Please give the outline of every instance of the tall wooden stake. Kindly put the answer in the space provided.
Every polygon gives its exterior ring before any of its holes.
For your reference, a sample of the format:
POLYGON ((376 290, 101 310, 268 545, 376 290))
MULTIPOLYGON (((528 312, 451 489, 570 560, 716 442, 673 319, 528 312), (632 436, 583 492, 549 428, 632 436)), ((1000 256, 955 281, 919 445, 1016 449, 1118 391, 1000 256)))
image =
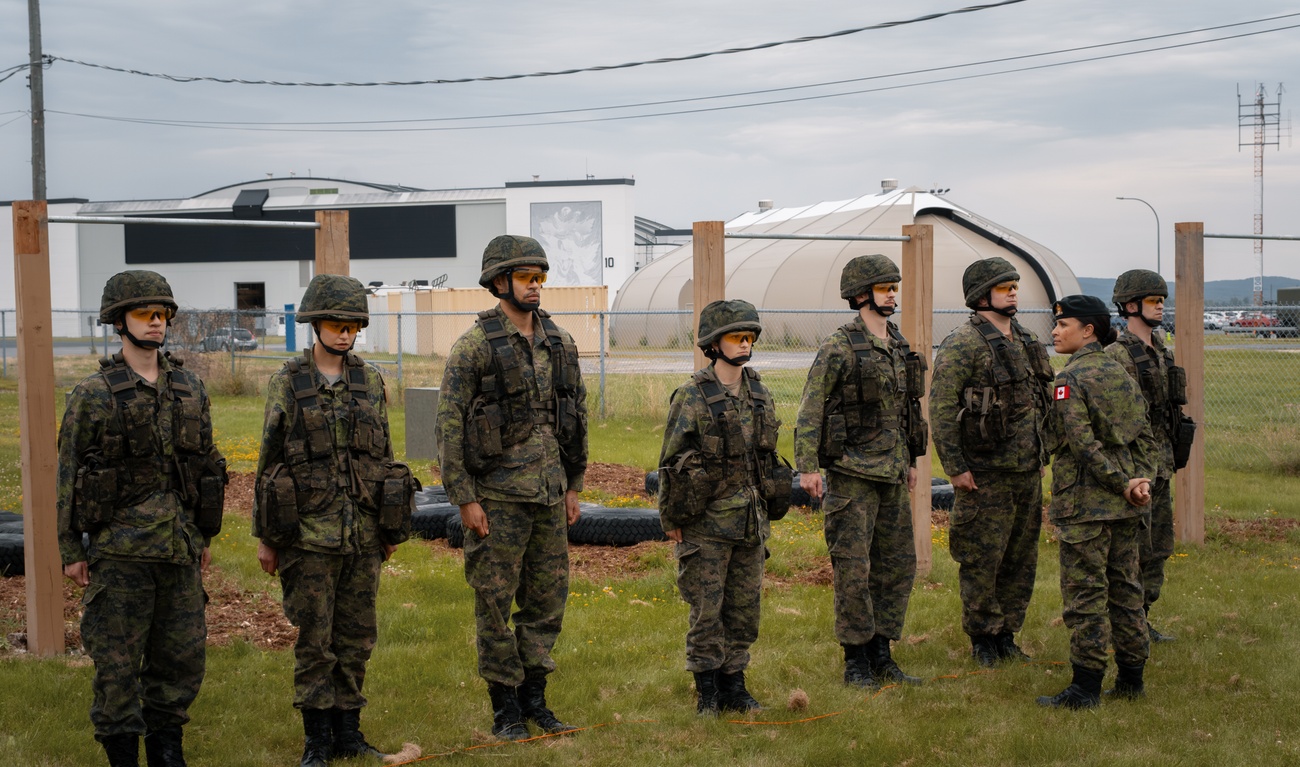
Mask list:
POLYGON ((19 413, 21 481, 23 503, 27 622, 27 643, 29 651, 44 657, 64 652, 62 580, 63 576, 57 541, 56 480, 57 463, 50 272, 47 204, 43 201, 22 201, 13 203, 15 295, 17 304, 17 351, 19 366, 19 413))
POLYGON ((1200 222, 1185 222, 1175 224, 1175 304, 1176 308, 1175 359, 1186 371, 1188 404, 1183 408, 1185 414, 1195 420, 1198 426, 1187 465, 1176 473, 1174 484, 1175 535, 1179 542, 1204 544, 1205 467, 1204 338, 1204 225, 1200 222))
MULTIPOLYGON (((933 253, 933 227, 929 225, 904 225, 901 233, 912 238, 903 244, 901 264, 902 320, 901 329, 912 349, 924 358, 928 365, 932 365, 933 253)), ((933 564, 931 530, 931 458, 929 452, 916 459, 917 485, 911 492, 913 531, 917 562, 917 575, 923 577, 929 573, 933 564)), ((927 370, 924 382, 924 390, 927 395, 921 399, 921 408, 928 421, 928 394, 931 373, 927 370)))
POLYGON ((315 235, 315 274, 331 274, 350 275, 350 254, 349 213, 345 210, 318 210, 315 214, 316 221, 320 226, 315 235))
MULTIPOLYGON (((701 310, 711 302, 725 299, 725 245, 723 221, 705 221, 693 223, 693 324, 691 329, 693 339, 698 328, 701 310)), ((696 370, 704 367, 710 362, 697 346, 694 357, 696 370)))

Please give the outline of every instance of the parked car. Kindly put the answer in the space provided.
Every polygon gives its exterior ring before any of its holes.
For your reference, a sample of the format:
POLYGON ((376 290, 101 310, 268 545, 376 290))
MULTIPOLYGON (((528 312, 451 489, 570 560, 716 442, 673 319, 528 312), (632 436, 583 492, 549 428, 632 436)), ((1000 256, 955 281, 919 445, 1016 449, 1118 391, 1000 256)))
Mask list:
POLYGON ((1254 312, 1236 320, 1231 323, 1233 327, 1256 328, 1277 327, 1279 324, 1276 319, 1262 313, 1254 312))
POLYGON ((200 345, 200 349, 205 352, 222 351, 248 351, 257 349, 258 345, 257 341, 249 330, 238 328, 220 328, 205 336, 200 345))

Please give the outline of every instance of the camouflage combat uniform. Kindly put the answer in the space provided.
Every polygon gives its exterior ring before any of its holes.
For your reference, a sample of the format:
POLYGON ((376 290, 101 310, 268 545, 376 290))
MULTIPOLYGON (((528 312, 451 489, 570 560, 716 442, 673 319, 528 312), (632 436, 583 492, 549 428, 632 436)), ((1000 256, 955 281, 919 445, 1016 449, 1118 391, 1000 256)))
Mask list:
POLYGON ((206 601, 200 570, 201 556, 210 541, 198 527, 193 500, 196 492, 175 468, 195 459, 209 459, 223 482, 225 461, 213 443, 209 403, 202 381, 169 356, 158 354, 159 375, 154 383, 147 382, 123 363, 116 370, 125 373, 126 387, 115 397, 101 372, 78 383, 68 400, 58 438, 58 521, 60 554, 64 565, 88 561, 90 583, 83 593, 82 637, 86 652, 95 661, 94 698, 90 713, 97 739, 122 735, 139 735, 185 724, 205 673, 206 601), (89 535, 89 550, 85 550, 73 519, 93 503, 105 505, 108 521, 89 535), (93 477, 104 471, 114 472, 115 482, 97 482, 93 477))
POLYGON ((682 529, 682 541, 676 545, 678 591, 690 606, 689 628, 686 640, 686 669, 692 673, 719 670, 730 675, 745 669, 750 662, 749 648, 758 637, 763 569, 770 526, 763 506, 755 427, 768 429, 770 443, 774 445, 778 425, 772 413, 755 405, 755 398, 762 398, 770 409, 771 397, 757 374, 746 367, 736 395, 718 381, 714 364, 697 371, 692 380, 678 388, 671 397, 659 465, 668 466, 690 451, 702 452, 704 439, 728 441, 725 430, 714 427, 703 385, 724 393, 739 425, 743 454, 728 460, 726 447, 719 445, 717 458, 704 462, 701 469, 719 481, 707 483, 715 494, 701 514, 681 516, 681 510, 669 508, 661 493, 660 504, 664 531, 682 529), (767 414, 763 424, 756 424, 755 414, 761 408, 767 414))
POLYGON ((576 366, 576 348, 569 333, 559 330, 566 356, 572 354, 576 388, 574 409, 581 445, 563 451, 554 423, 555 383, 551 347, 541 319, 550 316, 537 309, 532 342, 523 336, 499 306, 479 316, 501 322, 514 357, 523 361, 520 370, 527 400, 533 407, 533 425, 523 440, 508 446, 492 468, 474 475, 466 465, 476 459, 468 454, 467 423, 474 423, 474 401, 483 394, 483 378, 495 375, 494 353, 481 324, 477 324, 459 338, 449 354, 441 388, 437 427, 441 443, 441 475, 451 504, 481 503, 491 529, 487 538, 465 529, 465 570, 467 582, 474 590, 479 675, 489 682, 515 688, 528 676, 544 676, 556 669, 550 653, 560 633, 568 592, 569 565, 564 497, 566 490, 581 491, 587 463, 586 422, 586 390, 576 366), (512 618, 515 626, 513 633, 507 622, 512 618), (519 608, 511 617, 512 603, 519 608))
POLYGON ((1168 370, 1174 363, 1173 352, 1164 345, 1162 330, 1155 329, 1150 348, 1126 328, 1120 331, 1119 340, 1106 348, 1106 353, 1122 365, 1127 373, 1139 384, 1146 401, 1149 421, 1156 443, 1155 473, 1151 476, 1150 531, 1139 538, 1139 556, 1144 594, 1144 606, 1147 610, 1159 599, 1165 578, 1165 564, 1174 552, 1174 518, 1171 486, 1175 469, 1171 411, 1173 407, 1169 395, 1168 370), (1128 344, 1140 344, 1151 359, 1154 374, 1140 376, 1128 344))
POLYGON ((937 352, 930 397, 932 436, 945 471, 951 478, 970 471, 978 488, 972 492, 957 488, 950 529, 950 553, 959 566, 963 630, 972 637, 1020 632, 1034 587, 1042 512, 1042 483, 1040 470, 1048 461, 1049 438, 1047 432, 1051 371, 1046 352, 1035 336, 1012 319, 1012 336, 1007 338, 985 317, 975 314, 946 338, 937 352), (990 330, 1002 336, 1000 361, 982 333, 990 330))
MULTIPOLYGON (((825 516, 824 530, 834 572, 835 634, 841 645, 865 645, 877 634, 895 641, 900 638, 916 569, 910 501, 906 483, 908 470, 913 464, 901 418, 907 403, 905 360, 900 343, 873 336, 859 315, 849 326, 864 334, 872 346, 870 374, 880 395, 873 422, 858 427, 858 441, 851 432, 840 457, 819 462, 827 469, 827 489, 821 505, 825 516)), ((845 385, 856 365, 847 330, 839 328, 821 345, 808 375, 798 415, 795 440, 796 472, 817 473, 828 402, 849 398, 845 385)))
POLYGON ((377 642, 377 595, 385 553, 378 525, 376 495, 382 492, 383 476, 376 470, 393 457, 386 407, 385 384, 379 369, 349 352, 341 378, 331 383, 316 367, 310 348, 300 360, 301 370, 309 376, 328 434, 322 459, 311 450, 312 435, 295 396, 292 371, 288 365, 273 375, 268 384, 252 533, 277 552, 285 615, 300 631, 295 645, 294 708, 356 710, 367 704, 362 692, 367 662, 377 642), (287 546, 263 527, 264 478, 275 474, 279 464, 295 478, 298 520, 297 534, 287 546), (364 384, 354 391, 348 379, 350 369, 364 370, 364 384))
POLYGON ((1117 664, 1140 667, 1147 659, 1149 647, 1138 558, 1139 540, 1147 523, 1145 508, 1130 505, 1122 495, 1132 477, 1148 477, 1155 466, 1154 444, 1145 415, 1146 406, 1137 383, 1094 341, 1075 352, 1055 380, 1053 403, 1062 442, 1055 452, 1050 519, 1057 528, 1060 541, 1060 573, 1064 621, 1071 630, 1071 664, 1097 672, 1106 668, 1108 645, 1113 644, 1117 664))

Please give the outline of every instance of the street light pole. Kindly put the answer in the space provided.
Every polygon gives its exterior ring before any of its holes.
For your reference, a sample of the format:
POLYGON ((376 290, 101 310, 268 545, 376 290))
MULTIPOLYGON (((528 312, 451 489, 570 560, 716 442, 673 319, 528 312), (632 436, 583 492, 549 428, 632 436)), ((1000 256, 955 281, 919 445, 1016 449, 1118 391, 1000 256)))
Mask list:
POLYGON ((1161 273, 1160 232, 1160 226, 1158 214, 1153 206, 1148 202, 1140 198, 1117 196, 1116 200, 1129 200, 1141 202, 1149 208, 1155 217, 1156 222, 1157 246, 1157 273, 1161 273))

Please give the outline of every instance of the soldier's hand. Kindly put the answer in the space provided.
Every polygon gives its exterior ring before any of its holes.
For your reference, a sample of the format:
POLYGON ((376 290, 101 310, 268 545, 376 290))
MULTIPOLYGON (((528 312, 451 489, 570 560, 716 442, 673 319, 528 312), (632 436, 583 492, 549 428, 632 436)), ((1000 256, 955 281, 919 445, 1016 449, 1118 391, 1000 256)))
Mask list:
POLYGON ((578 521, 581 514, 581 510, 578 499, 578 493, 575 491, 566 491, 564 498, 567 524, 571 526, 578 521))
POLYGON ((278 567, 278 551, 270 547, 263 542, 259 541, 257 549, 257 558, 262 569, 268 574, 273 576, 277 573, 278 567))
POLYGON ((88 562, 84 561, 72 563, 63 567, 63 573, 77 585, 83 588, 89 585, 88 568, 88 562))
POLYGON ((1147 478, 1133 478, 1129 480, 1128 485, 1124 492, 1125 499, 1131 504, 1137 506, 1145 506, 1151 501, 1150 488, 1150 480, 1147 478))
POLYGON ((681 543, 683 538, 681 528, 665 532, 666 537, 670 540, 677 543, 681 543))
POLYGON ((809 473, 801 473, 799 480, 801 488, 813 498, 820 499, 823 494, 823 480, 820 472, 811 472, 809 473))
POLYGON ((389 544, 383 544, 384 556, 384 562, 388 561, 393 555, 397 549, 397 545, 389 544))
POLYGON ((487 517, 481 505, 477 502, 472 502, 460 506, 461 519, 464 527, 475 532, 481 538, 486 538, 489 534, 489 526, 487 517))
POLYGON ((907 475, 907 485, 909 492, 915 490, 918 474, 915 467, 909 467, 907 475))
POLYGON ((210 547, 205 547, 202 552, 200 562, 201 571, 206 572, 210 564, 212 556, 210 547))
POLYGON ((954 488, 966 491, 973 491, 979 489, 974 479, 972 471, 967 471, 955 476, 951 478, 951 483, 954 488))

